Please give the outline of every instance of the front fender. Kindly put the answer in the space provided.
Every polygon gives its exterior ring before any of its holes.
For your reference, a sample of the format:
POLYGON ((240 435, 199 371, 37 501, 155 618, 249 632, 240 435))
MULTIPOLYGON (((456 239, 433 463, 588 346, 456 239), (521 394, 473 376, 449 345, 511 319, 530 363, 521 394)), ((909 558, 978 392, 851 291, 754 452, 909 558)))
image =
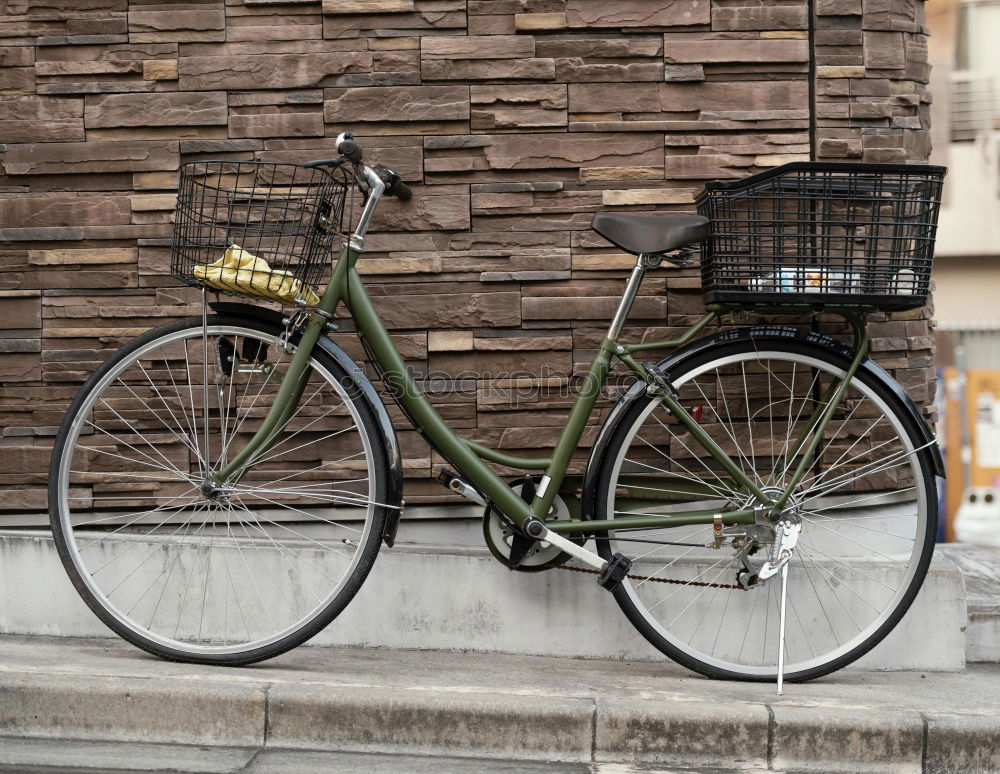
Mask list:
MULTIPOLYGON (((385 406, 373 385, 361 369, 344 350, 326 336, 321 336, 317 345, 346 372, 360 396, 377 420, 390 470, 385 504, 396 507, 387 508, 383 536, 384 543, 391 547, 394 542, 401 514, 403 486, 402 459, 395 430, 385 406)), ((282 328, 284 315, 276 310, 239 303, 218 302, 209 304, 215 312, 229 316, 261 320, 282 328)))
MULTIPOLYGON (((844 361, 845 369, 854 355, 849 348, 826 335, 813 332, 804 333, 793 327, 773 325, 762 325, 724 331, 698 340, 672 353, 657 364, 659 368, 667 372, 685 360, 715 346, 743 339, 751 339, 762 344, 769 341, 785 341, 792 339, 826 349, 844 361)), ((635 401, 644 398, 647 385, 638 379, 615 404, 599 431, 588 461, 581 492, 581 517, 588 520, 596 518, 596 490, 597 478, 615 428, 635 401)), ((858 367, 886 387, 902 404, 921 434, 921 445, 930 443, 935 474, 945 478, 943 458, 934 436, 921 415, 919 409, 902 387, 878 364, 866 357, 858 367)))

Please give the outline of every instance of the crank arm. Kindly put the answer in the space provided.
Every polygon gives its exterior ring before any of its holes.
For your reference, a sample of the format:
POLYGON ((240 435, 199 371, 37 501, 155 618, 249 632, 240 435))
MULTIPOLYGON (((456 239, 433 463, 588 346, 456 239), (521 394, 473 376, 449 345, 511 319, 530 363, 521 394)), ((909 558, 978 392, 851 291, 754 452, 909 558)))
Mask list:
POLYGON ((606 564, 605 560, 595 553, 571 541, 566 538, 543 527, 543 531, 533 538, 537 540, 551 544, 566 553, 578 559, 594 569, 603 570, 606 564))

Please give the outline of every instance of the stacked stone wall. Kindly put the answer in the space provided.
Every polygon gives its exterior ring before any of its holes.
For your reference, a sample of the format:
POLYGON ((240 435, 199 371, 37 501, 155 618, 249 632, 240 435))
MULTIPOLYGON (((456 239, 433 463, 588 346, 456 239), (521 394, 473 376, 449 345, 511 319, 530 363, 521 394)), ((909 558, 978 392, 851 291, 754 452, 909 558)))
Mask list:
MULTIPOLYGON (((198 311, 195 294, 168 277, 169 240, 178 168, 183 161, 213 158, 297 161, 333 155, 336 134, 351 128, 373 160, 396 168, 416 192, 410 205, 386 202, 371 233, 361 269, 405 357, 418 371, 437 375, 435 404, 468 438, 512 452, 545 453, 553 445, 571 399, 567 386, 585 369, 610 317, 633 260, 587 229, 594 212, 689 212, 704 180, 744 176, 789 161, 818 158, 886 161, 927 159, 926 33, 919 0, 689 0, 249 0, 170 2, 111 0, 8 0, 0 3, 0 480, 4 509, 43 509, 49 452, 56 427, 84 378, 123 341, 152 325, 198 311)), ((697 270, 665 269, 650 273, 631 317, 631 340, 673 336, 703 312, 697 270)), ((874 329, 874 354, 925 408, 932 398, 932 348, 927 309, 881 321, 874 329)), ((410 502, 441 496, 428 477, 439 460, 400 422, 410 502)), ((343 345, 360 358, 358 344, 343 334, 343 345)))

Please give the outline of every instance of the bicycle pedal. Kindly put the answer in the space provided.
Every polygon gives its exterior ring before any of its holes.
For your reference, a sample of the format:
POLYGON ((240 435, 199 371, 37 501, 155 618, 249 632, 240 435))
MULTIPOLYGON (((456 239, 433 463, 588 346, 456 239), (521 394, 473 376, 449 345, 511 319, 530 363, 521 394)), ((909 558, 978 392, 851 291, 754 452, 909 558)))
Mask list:
POLYGON ((487 505, 486 501, 475 488, 459 475, 448 469, 441 469, 436 478, 437 482, 446 488, 455 493, 482 506, 487 505))
POLYGON ((620 553, 615 553, 611 559, 607 562, 600 572, 598 578, 599 585, 612 592, 627 576, 632 565, 632 561, 620 553))

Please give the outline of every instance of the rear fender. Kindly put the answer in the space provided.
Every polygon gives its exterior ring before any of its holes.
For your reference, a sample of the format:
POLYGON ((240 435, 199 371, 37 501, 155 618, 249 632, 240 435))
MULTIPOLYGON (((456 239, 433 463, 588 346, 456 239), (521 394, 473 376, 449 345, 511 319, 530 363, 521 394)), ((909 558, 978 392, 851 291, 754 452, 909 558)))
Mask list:
MULTIPOLYGON (((345 387, 363 400, 377 421, 390 469, 386 505, 393 506, 385 509, 385 526, 382 537, 387 546, 393 546, 401 514, 403 486, 402 460, 397 437, 386 407, 369 379, 348 354, 326 336, 320 336, 317 345, 343 369, 352 382, 345 387)), ((209 305, 217 313, 244 319, 261 320, 279 327, 283 325, 284 316, 280 311, 239 303, 216 302, 209 305)))
MULTIPOLYGON (((724 331, 698 340, 672 353, 657 364, 659 368, 668 373, 681 362, 717 345, 743 339, 752 340, 762 345, 792 339, 828 350, 842 360, 844 369, 848 366, 854 354, 849 348, 828 336, 812 332, 804 333, 793 327, 774 325, 762 325, 724 331)), ((581 492, 581 519, 594 520, 597 508, 596 497, 597 479, 615 429, 634 402, 644 398, 647 384, 637 380, 615 404, 601 428, 588 461, 581 492)), ((929 444, 934 472, 941 477, 946 477, 941 452, 934 435, 923 418, 919 409, 902 387, 878 364, 866 357, 858 367, 886 387, 901 403, 920 431, 919 445, 929 444)))

